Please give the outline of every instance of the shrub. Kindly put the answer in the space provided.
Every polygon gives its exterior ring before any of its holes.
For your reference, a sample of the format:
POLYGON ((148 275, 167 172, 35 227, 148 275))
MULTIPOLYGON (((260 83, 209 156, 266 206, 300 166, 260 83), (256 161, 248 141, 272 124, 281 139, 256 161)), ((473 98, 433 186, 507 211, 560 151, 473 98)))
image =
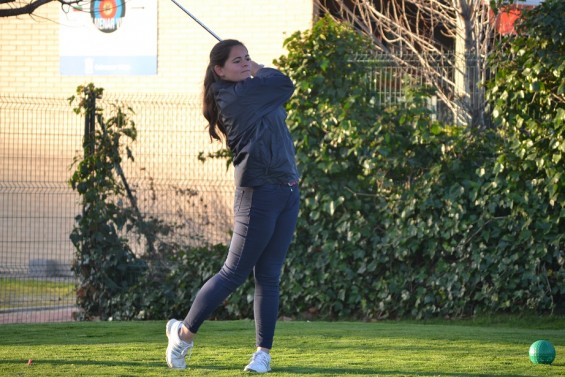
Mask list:
MULTIPOLYGON (((350 58, 371 51, 371 42, 346 25, 323 17, 311 30, 295 33, 285 42, 289 53, 275 62, 296 83, 296 92, 287 105, 289 127, 294 137, 301 178, 302 203, 295 237, 286 260, 281 283, 281 315, 303 318, 352 319, 459 317, 482 313, 519 312, 526 310, 542 313, 564 310, 565 280, 563 245, 563 150, 564 90, 563 35, 558 31, 565 15, 562 3, 549 0, 527 15, 519 30, 523 33, 504 42, 493 54, 491 62, 497 75, 487 88, 497 130, 484 130, 436 122, 426 103, 433 90, 426 88, 410 88, 403 104, 385 107, 378 106, 367 82, 366 65, 350 58)), ((126 318, 157 319, 183 315, 200 286, 220 268, 228 248, 224 244, 191 248, 175 244, 160 244, 156 249, 158 258, 133 258, 128 247, 114 230, 127 223, 138 229, 135 216, 123 220, 110 201, 94 227, 113 237, 102 238, 117 255, 110 264, 99 266, 110 271, 132 268, 142 272, 134 281, 126 281, 121 292, 109 301, 126 318)), ((219 308, 213 318, 239 318, 252 316, 253 285, 250 279, 219 308)), ((90 268, 89 250, 96 250, 97 244, 75 243, 87 247, 79 265, 90 268)), ((110 190, 104 201, 120 192, 100 185, 93 199, 110 190)), ((168 229, 157 220, 149 223, 157 233, 168 229)), ((99 237, 86 232, 81 242, 99 241, 99 237)), ((104 277, 94 275, 96 285, 104 277)))
POLYGON ((494 179, 488 190, 491 196, 499 198, 498 206, 507 216, 501 228, 504 232, 497 247, 513 254, 522 276, 509 300, 524 302, 528 307, 552 310, 560 305, 560 310, 564 310, 565 295, 564 246, 565 224, 565 184, 563 179, 565 122, 565 36, 562 26, 565 22, 565 4, 561 1, 547 0, 540 5, 526 12, 517 26, 518 35, 505 38, 493 53, 490 62, 497 75, 489 84, 487 95, 499 132, 505 143, 494 168, 494 179))
POLYGON ((427 89, 412 89, 404 104, 383 108, 376 106, 366 82, 366 68, 350 60, 352 56, 370 51, 370 43, 348 26, 323 18, 310 31, 295 34, 286 41, 289 55, 276 62, 296 82, 297 90, 288 105, 288 121, 296 141, 298 163, 302 173, 301 187, 303 199, 295 240, 288 258, 282 283, 282 311, 288 315, 321 316, 327 318, 361 318, 461 316, 482 312, 518 311, 525 308, 542 312, 554 309, 555 291, 544 289, 543 279, 552 279, 562 263, 559 255, 546 256, 554 267, 550 270, 537 262, 541 245, 550 240, 555 245, 560 244, 559 225, 549 228, 533 201, 533 208, 522 207, 519 218, 513 214, 512 199, 518 192, 503 190, 497 157, 503 146, 503 137, 497 133, 441 124, 434 120, 426 106, 426 98, 432 93, 427 89), (549 237, 535 243, 527 221, 528 213, 542 223, 549 237))

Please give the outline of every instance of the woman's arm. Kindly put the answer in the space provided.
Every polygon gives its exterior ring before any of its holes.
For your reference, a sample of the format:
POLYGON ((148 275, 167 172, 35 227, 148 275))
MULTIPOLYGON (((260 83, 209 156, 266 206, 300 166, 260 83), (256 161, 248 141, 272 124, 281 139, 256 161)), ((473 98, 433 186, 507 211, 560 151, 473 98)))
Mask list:
POLYGON ((244 106, 250 106, 255 111, 261 108, 275 106, 279 106, 285 103, 291 96, 294 91, 294 86, 291 80, 285 75, 276 69, 264 67, 254 62, 251 69, 253 78, 242 81, 236 85, 236 93, 244 106))

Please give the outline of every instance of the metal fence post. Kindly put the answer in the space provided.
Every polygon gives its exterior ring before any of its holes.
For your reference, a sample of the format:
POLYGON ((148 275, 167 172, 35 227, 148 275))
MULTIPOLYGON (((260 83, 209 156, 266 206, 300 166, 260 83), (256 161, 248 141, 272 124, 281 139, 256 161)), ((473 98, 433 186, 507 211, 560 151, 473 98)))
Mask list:
POLYGON ((83 145, 85 157, 93 154, 95 146, 95 126, 96 104, 96 95, 94 91, 88 89, 87 96, 87 106, 85 114, 85 125, 83 145))

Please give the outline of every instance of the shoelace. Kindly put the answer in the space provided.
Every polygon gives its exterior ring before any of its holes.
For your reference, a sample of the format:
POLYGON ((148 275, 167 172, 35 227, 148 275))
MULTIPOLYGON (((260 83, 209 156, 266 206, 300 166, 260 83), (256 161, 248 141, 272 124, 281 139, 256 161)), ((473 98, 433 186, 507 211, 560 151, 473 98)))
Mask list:
POLYGON ((173 348, 173 352, 176 353, 181 356, 184 357, 188 355, 190 357, 192 350, 192 343, 187 343, 183 341, 180 341, 182 342, 178 344, 173 348), (190 354, 188 354, 189 349, 190 350, 190 354))

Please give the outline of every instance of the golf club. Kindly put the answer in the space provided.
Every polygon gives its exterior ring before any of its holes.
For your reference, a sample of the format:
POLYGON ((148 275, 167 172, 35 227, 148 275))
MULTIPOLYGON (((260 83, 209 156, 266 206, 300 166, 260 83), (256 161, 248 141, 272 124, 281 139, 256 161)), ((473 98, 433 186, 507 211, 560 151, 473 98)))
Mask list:
POLYGON ((204 24, 199 20, 192 14, 175 0, 170 0, 175 4, 183 11, 195 21, 207 31, 219 41, 222 41, 222 39, 204 24))

